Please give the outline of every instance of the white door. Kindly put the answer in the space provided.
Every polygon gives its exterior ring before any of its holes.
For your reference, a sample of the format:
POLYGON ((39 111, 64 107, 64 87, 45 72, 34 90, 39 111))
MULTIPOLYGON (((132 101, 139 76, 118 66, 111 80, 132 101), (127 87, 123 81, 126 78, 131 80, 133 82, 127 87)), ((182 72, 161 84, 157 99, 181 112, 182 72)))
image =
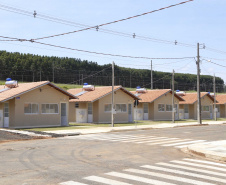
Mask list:
POLYGON ((4 103, 4 123, 3 127, 8 128, 9 126, 9 103, 4 103))
POLYGON ((132 104, 128 104, 128 120, 129 122, 133 122, 132 113, 132 104))
POLYGON ((136 108, 135 106, 134 111, 134 119, 137 120, 143 120, 143 109, 141 108, 136 108))
POLYGON ((68 122, 67 111, 67 104, 65 103, 61 103, 61 126, 68 126, 68 122))
POLYGON ((92 123, 93 121, 93 104, 92 103, 88 103, 88 123, 92 123))
POLYGON ((144 118, 142 119, 147 120, 148 120, 148 103, 144 103, 143 106, 144 118))
POLYGON ((213 108, 210 104, 210 119, 213 119, 213 108))
POLYGON ((0 128, 4 127, 3 126, 3 110, 0 110, 0 128))
POLYGON ((179 119, 184 119, 184 109, 179 109, 179 119))
POLYGON ((184 105, 184 119, 189 119, 189 105, 185 104, 187 105, 184 105))
POLYGON ((175 110, 175 119, 178 120, 179 118, 178 105, 179 104, 175 104, 174 106, 175 110))
POLYGON ((76 122, 79 123, 87 123, 87 109, 76 109, 76 122))

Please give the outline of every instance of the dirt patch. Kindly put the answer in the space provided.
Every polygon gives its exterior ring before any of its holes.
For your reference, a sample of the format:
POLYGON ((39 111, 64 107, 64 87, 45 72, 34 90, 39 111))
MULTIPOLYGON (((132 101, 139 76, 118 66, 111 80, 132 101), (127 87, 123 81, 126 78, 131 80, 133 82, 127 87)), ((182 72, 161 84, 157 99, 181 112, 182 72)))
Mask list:
POLYGON ((13 141, 27 140, 38 139, 44 139, 47 137, 42 137, 32 136, 21 134, 13 133, 2 130, 0 130, 0 143, 8 142, 13 141))

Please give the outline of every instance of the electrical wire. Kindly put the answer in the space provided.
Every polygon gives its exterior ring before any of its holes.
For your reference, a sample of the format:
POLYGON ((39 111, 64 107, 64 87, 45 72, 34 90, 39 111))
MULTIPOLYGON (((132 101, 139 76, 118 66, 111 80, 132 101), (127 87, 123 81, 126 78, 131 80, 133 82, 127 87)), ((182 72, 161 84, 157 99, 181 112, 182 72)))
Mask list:
POLYGON ((180 5, 193 1, 194 0, 189 0, 175 4, 165 7, 151 11, 140 14, 133 16, 121 19, 114 21, 110 21, 112 22, 105 23, 95 26, 88 27, 80 30, 77 30, 69 32, 62 33, 44 37, 33 39, 34 40, 38 40, 50 38, 55 37, 66 35, 74 33, 88 30, 92 29, 96 29, 100 27, 116 23, 124 21, 135 18, 149 14, 164 10, 170 8, 180 5))

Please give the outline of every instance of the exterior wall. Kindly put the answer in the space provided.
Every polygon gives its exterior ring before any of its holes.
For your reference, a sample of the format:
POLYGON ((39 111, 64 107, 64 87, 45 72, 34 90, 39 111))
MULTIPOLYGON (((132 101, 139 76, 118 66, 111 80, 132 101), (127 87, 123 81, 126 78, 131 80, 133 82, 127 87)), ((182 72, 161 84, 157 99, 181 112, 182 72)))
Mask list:
POLYGON ((225 105, 220 105, 220 116, 221 118, 225 118, 225 105))
POLYGON ((149 104, 149 118, 150 120, 154 120, 154 115, 155 117, 154 112, 154 102, 150 103, 149 104))
MULTIPOLYGON (((127 111, 124 113, 117 113, 114 115, 114 119, 115 123, 125 123, 129 122, 128 115, 128 104, 131 103, 132 105, 132 113, 133 115, 134 114, 134 110, 133 107, 134 103, 134 99, 130 96, 122 91, 123 90, 119 90, 115 92, 114 97, 114 103, 117 104, 126 104, 127 106, 127 111)), ((105 104, 111 104, 111 101, 112 95, 110 94, 104 97, 99 100, 99 106, 98 104, 99 111, 98 115, 99 119, 98 123, 110 123, 111 121, 111 112, 105 112, 105 104)), ((141 106, 140 104, 137 106, 141 106)))
POLYGON ((93 105, 93 121, 94 123, 98 123, 99 121, 99 113, 98 115, 99 109, 99 100, 98 100, 94 102, 93 105))
POLYGON ((193 103, 195 104, 189 104, 189 119, 197 119, 197 103, 193 103))
POLYGON ((68 110, 69 114, 69 122, 75 122, 76 118, 75 109, 75 103, 74 102, 70 102, 69 105, 69 112, 68 110))
MULTIPOLYGON (((172 118, 172 113, 171 111, 169 112, 166 111, 166 104, 168 104, 172 105, 172 94, 170 93, 168 93, 164 95, 158 99, 154 101, 154 120, 171 120, 172 118), (158 104, 164 104, 165 106, 165 111, 163 112, 159 112, 158 109, 158 104)), ((178 104, 178 108, 179 106, 179 100, 176 98, 174 98, 175 104, 178 104)))
POLYGON ((46 85, 42 87, 31 91, 17 97, 17 98, 10 100, 9 115, 9 127, 16 128, 42 127, 55 126, 61 126, 61 103, 66 103, 67 105, 67 113, 68 115, 69 103, 69 97, 65 95, 57 90, 47 85, 46 85), (43 103, 54 103, 58 104, 58 113, 56 114, 42 114, 41 111, 41 107, 43 103), (25 114, 24 111, 24 104, 26 103, 35 103, 39 104, 39 110, 38 114, 25 114))

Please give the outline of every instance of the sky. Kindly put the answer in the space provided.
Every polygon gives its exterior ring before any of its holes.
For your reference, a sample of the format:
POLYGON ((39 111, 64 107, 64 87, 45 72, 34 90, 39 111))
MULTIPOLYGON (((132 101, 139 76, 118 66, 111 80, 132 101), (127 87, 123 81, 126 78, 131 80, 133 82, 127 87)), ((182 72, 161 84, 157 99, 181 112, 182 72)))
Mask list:
MULTIPOLYGON (((38 43, 13 41, 2 41, 6 39, 0 38, 0 50, 5 50, 9 52, 14 52, 27 53, 48 56, 69 57, 96 62, 101 65, 112 63, 113 60, 116 65, 123 67, 145 69, 150 69, 151 58, 175 58, 173 59, 152 59, 153 70, 167 72, 185 73, 196 74, 197 47, 197 43, 200 43, 201 74, 208 75, 215 75, 222 78, 226 83, 226 39, 225 35, 226 25, 226 1, 218 0, 195 0, 190 2, 177 6, 131 19, 100 27, 98 31, 92 29, 55 37, 38 40, 36 41, 48 44, 80 50, 117 55, 137 57, 145 57, 148 59, 140 58, 134 58, 118 57, 89 53, 43 45, 38 43), (133 38, 134 32, 136 36, 133 38)), ((179 3, 186 0, 122 0, 107 1, 105 0, 66 0, 62 1, 58 0, 0 0, 0 36, 10 37, 29 40, 73 31, 88 27, 95 26, 148 12, 179 3), (32 15, 35 10, 37 14, 36 17, 32 15)))

